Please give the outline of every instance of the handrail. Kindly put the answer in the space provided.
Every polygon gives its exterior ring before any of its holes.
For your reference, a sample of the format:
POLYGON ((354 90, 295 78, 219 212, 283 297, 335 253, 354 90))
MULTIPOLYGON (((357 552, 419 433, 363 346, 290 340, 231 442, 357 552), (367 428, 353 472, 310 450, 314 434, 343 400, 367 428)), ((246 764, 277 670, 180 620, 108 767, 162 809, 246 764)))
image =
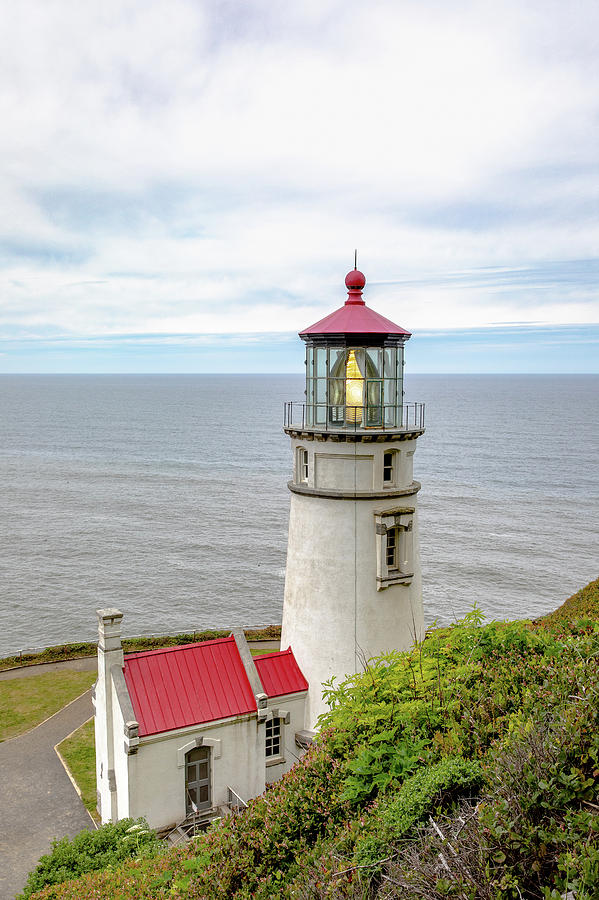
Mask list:
POLYGON ((307 403, 303 401, 285 401, 284 406, 284 428, 312 431, 329 432, 345 431, 362 432, 378 431, 382 432, 395 431, 407 432, 417 430, 424 431, 425 403, 417 402, 398 405, 394 404, 354 406, 317 403, 307 403))
POLYGON ((246 809, 248 805, 238 793, 234 789, 227 785, 228 798, 227 801, 227 805, 233 813, 238 812, 242 809, 246 809))

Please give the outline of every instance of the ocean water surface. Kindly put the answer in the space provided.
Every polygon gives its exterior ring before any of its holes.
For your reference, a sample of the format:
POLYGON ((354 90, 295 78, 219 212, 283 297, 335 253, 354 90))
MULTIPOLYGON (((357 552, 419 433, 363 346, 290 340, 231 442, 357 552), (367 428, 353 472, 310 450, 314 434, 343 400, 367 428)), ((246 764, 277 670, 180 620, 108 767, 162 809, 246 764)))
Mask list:
MULTIPOLYGON (((125 612, 124 632, 130 635, 207 627, 281 622, 291 461, 289 440, 282 431, 283 401, 302 398, 303 383, 300 375, 18 376, 0 376, 0 586, 0 656, 24 648, 95 637, 97 607, 117 606, 125 612)), ((413 466, 420 482, 420 537, 426 620, 452 621, 477 603, 490 618, 534 617, 549 610, 598 575, 599 470, 599 376, 546 376, 408 376, 406 400, 426 402, 426 433, 420 438, 413 466)))

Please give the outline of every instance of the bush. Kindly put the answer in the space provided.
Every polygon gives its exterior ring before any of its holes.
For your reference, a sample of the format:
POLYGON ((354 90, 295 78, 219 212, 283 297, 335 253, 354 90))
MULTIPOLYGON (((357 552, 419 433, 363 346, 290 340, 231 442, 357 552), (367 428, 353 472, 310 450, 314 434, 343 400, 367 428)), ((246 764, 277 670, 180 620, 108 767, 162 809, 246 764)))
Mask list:
MULTIPOLYGON (((560 686, 546 685, 546 694, 524 715, 515 717, 503 739, 489 751, 485 762, 486 794, 475 804, 467 801, 452 815, 434 813, 417 837, 405 842, 401 828, 383 845, 374 848, 383 858, 381 889, 368 891, 368 897, 385 897, 383 884, 393 883, 394 898, 424 897, 433 900, 456 896, 468 900, 519 900, 524 897, 557 900, 571 894, 579 900, 596 900, 599 880, 599 816, 595 801, 599 787, 599 674, 594 656, 582 661, 582 666, 565 697, 560 686)), ((366 895, 337 884, 325 896, 355 898, 366 895)))
POLYGON ((215 829, 195 839, 194 856, 184 866, 185 874, 175 879, 171 891, 174 896, 204 900, 208 898, 239 897, 269 898, 280 896, 286 880, 296 875, 304 856, 315 842, 324 835, 333 833, 336 827, 347 819, 350 807, 341 797, 340 766, 325 749, 315 744, 302 761, 259 797, 249 802, 247 809, 239 815, 226 817, 215 829))
POLYGON ((149 829, 145 820, 124 819, 115 824, 109 823, 93 831, 82 831, 71 840, 64 838, 54 841, 50 853, 41 857, 37 866, 29 875, 24 891, 17 900, 24 900, 48 885, 56 885, 89 872, 100 870, 129 858, 154 854, 163 846, 153 830, 149 829))
POLYGON ((595 622, 599 622, 599 578, 581 589, 568 599, 556 610, 539 619, 539 623, 550 626, 559 625, 567 625, 581 618, 591 620, 595 622))
POLYGON ((483 783, 482 771, 477 763, 457 757, 448 757, 433 765, 422 768, 405 780, 397 794, 383 797, 376 810, 367 833, 357 839, 353 857, 358 865, 373 865, 388 853, 390 843, 405 838, 417 823, 441 807, 446 807, 461 794, 475 792, 483 783))

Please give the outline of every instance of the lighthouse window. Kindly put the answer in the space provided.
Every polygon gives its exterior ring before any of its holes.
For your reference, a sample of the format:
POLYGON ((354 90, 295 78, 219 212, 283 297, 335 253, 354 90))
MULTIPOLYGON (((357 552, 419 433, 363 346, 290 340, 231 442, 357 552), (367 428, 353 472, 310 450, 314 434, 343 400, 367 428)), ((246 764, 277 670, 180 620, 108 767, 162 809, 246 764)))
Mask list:
POLYGON ((386 562, 388 570, 396 570, 399 568, 397 559, 398 547, 398 528, 396 527, 388 529, 386 537, 386 562))
POLYGON ((394 456, 393 452, 386 452, 383 456, 383 483, 392 483, 394 480, 393 476, 394 462, 394 456))
POLYGON ((309 460, 308 451, 303 448, 299 448, 297 452, 297 480, 304 483, 308 482, 309 468, 309 460))
POLYGON ((396 370, 397 366, 397 354, 395 348, 388 348, 384 350, 384 377, 387 379, 395 379, 397 376, 396 370))
POLYGON ((281 718, 274 717, 266 722, 266 737, 265 754, 267 758, 281 755, 281 718))
POLYGON ((314 364, 316 377, 321 378, 327 378, 327 347, 315 348, 314 364))

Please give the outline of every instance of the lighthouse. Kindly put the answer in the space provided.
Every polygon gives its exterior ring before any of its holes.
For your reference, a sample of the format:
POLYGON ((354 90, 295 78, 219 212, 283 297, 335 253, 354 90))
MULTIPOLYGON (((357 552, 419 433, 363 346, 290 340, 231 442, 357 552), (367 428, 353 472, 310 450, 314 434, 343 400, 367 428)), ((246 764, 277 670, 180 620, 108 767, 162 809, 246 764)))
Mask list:
POLYGON ((294 474, 288 485, 291 497, 281 648, 290 646, 309 683, 305 727, 311 731, 326 708, 322 695, 323 682, 361 671, 368 659, 389 651, 407 649, 423 637, 424 627, 418 541, 417 496, 421 486, 413 477, 413 461, 417 440, 424 430, 424 404, 403 404, 404 347, 411 334, 365 305, 362 294, 367 279, 355 268, 344 280, 349 294, 344 305, 299 334, 306 346, 306 385, 304 402, 286 402, 284 428, 291 440, 294 474))

